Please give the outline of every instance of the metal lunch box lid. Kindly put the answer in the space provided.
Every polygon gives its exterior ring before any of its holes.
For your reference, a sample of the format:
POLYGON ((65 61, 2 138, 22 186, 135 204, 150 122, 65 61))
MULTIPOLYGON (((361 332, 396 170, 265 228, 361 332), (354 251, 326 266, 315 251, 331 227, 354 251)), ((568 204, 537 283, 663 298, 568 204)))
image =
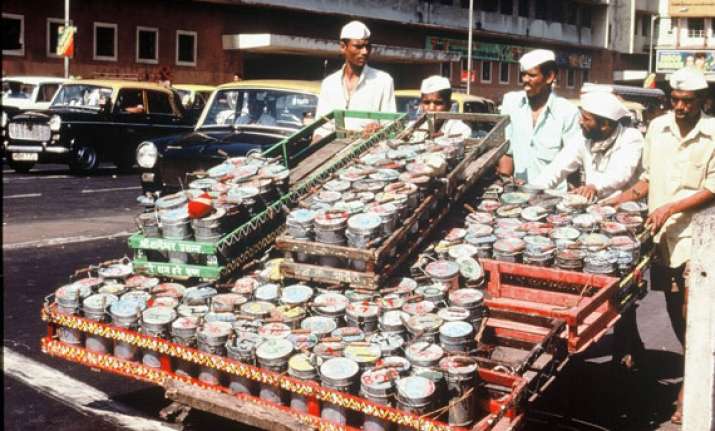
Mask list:
POLYGON ((209 307, 203 304, 201 305, 190 305, 182 304, 177 307, 177 311, 180 316, 189 317, 202 316, 206 315, 209 311, 209 307))
POLYGON ((625 234, 627 232, 627 228, 624 224, 617 222, 606 221, 601 224, 601 231, 609 236, 613 236, 625 234))
POLYGON ((55 290, 55 301, 61 306, 72 308, 79 306, 81 300, 91 295, 93 290, 88 286, 82 286, 76 283, 73 283, 62 286, 55 290))
MULTIPOLYGON (((391 216, 398 212, 398 206, 392 203, 388 202, 386 203, 379 203, 381 204, 376 203, 368 204, 366 209, 369 213, 373 213, 383 218, 391 216)), ((399 196, 398 194, 394 196, 399 196)))
POLYGON ((501 195, 500 199, 503 204, 516 205, 526 205, 528 202, 531 196, 529 193, 519 192, 508 192, 501 195))
POLYGON ((371 344, 379 347, 382 352, 393 352, 403 347, 405 343, 405 339, 401 335, 393 333, 385 332, 378 332, 369 336, 366 341, 371 344))
POLYGON ((350 386, 360 369, 358 363, 351 359, 340 357, 327 359, 320 367, 320 376, 324 384, 341 387, 350 386))
POLYGON ((606 205, 601 205, 595 204, 591 205, 586 209, 587 213, 594 214, 599 216, 603 219, 607 219, 613 217, 617 211, 614 207, 606 205))
POLYGON ((175 319, 171 324, 171 334, 178 337, 185 338, 196 336, 195 335, 198 328, 198 318, 194 317, 184 317, 182 316, 175 319))
POLYGON ((138 320, 142 309, 139 303, 134 300, 129 300, 121 299, 117 301, 112 303, 109 309, 110 314, 114 320, 118 319, 123 320, 138 320))
POLYGON ((213 346, 217 346, 224 345, 228 339, 229 336, 233 331, 231 323, 220 321, 205 322, 197 331, 198 341, 213 346))
POLYGON ((190 189, 207 190, 211 189, 218 181, 213 178, 202 178, 192 181, 188 185, 190 189))
POLYGON ((371 233, 381 226, 382 220, 379 215, 370 213, 360 213, 362 214, 351 215, 347 222, 348 228, 352 231, 358 233, 371 233))
POLYGON ((466 321, 470 317, 471 313, 466 308, 458 306, 449 306, 441 309, 437 311, 438 316, 446 322, 466 321))
POLYGON ((558 213, 560 214, 551 214, 547 216, 546 221, 551 224, 555 226, 566 226, 570 224, 572 217, 567 214, 558 213))
POLYGON ((640 245, 639 241, 624 235, 620 236, 615 236, 610 239, 608 243, 608 247, 614 249, 625 251, 631 251, 639 249, 640 245))
POLYGON ((579 209, 581 208, 585 208, 589 203, 588 199, 584 196, 573 193, 568 193, 562 198, 561 204, 566 207, 579 209))
POLYGON ((235 310, 243 304, 244 304, 248 301, 246 297, 242 295, 234 293, 225 293, 221 294, 218 294, 212 297, 211 300, 212 309, 215 311, 231 311, 235 310))
POLYGON ((426 163, 420 162, 411 162, 406 165, 406 171, 410 174, 414 176, 424 176, 431 177, 436 175, 435 168, 426 163))
POLYGON ((225 208, 216 208, 208 215, 198 219, 194 219, 192 222, 198 226, 210 226, 219 221, 225 216, 227 212, 225 208))
POLYGON ((360 322, 367 321, 373 321, 377 320, 380 311, 378 306, 372 303, 365 301, 361 301, 359 302, 351 302, 347 305, 346 310, 346 315, 360 322))
POLYGON ((427 313, 428 314, 416 315, 411 316, 406 322, 406 327, 409 332, 414 334, 431 333, 437 332, 439 328, 444 322, 437 314, 427 313))
POLYGON ((241 361, 253 363, 255 359, 255 353, 257 345, 258 345, 264 341, 264 339, 256 334, 251 332, 239 332, 233 339, 229 339, 226 344, 227 353, 229 357, 241 361))
POLYGON ((474 331, 473 325, 464 321, 451 321, 443 324, 439 329, 440 336, 443 337, 455 339, 464 339, 472 336, 474 331))
POLYGON ((560 227, 556 228, 552 231, 551 238, 555 240, 563 239, 568 240, 574 240, 578 239, 581 234, 578 230, 572 227, 560 227))
POLYGON ((489 186, 484 189, 484 193, 499 194, 499 195, 503 193, 505 188, 498 184, 490 184, 489 186))
POLYGON ((240 179, 245 179, 256 175, 260 166, 253 164, 243 164, 236 167, 231 168, 230 175, 235 179, 233 180, 240 179))
POLYGON ((181 207, 167 210, 160 211, 160 219, 163 224, 180 224, 188 221, 189 217, 188 206, 181 207))
POLYGON ((523 238, 525 243, 528 250, 531 250, 543 252, 555 249, 555 243, 551 239, 544 236, 536 235, 528 235, 523 238))
POLYGON ((285 304, 277 307, 271 314, 274 317, 280 319, 284 322, 290 322, 294 321, 298 319, 302 319, 306 314, 306 309, 300 306, 289 304, 285 304))
POLYGON ((310 333, 306 334, 300 333, 294 333, 292 332, 285 338, 291 342, 296 350, 310 350, 314 348, 318 342, 318 337, 314 334, 310 333))
POLYGON ((350 201, 340 201, 336 202, 332 209, 339 211, 344 211, 351 215, 357 214, 363 212, 367 204, 359 200, 352 200, 350 201))
POLYGON ((275 179, 282 180, 289 177, 290 173, 290 170, 282 165, 278 164, 270 164, 260 168, 258 172, 260 175, 273 178, 275 179))
POLYGON ((514 218, 510 218, 501 217, 497 218, 496 217, 494 222, 497 229, 503 229, 516 230, 521 228, 523 224, 521 220, 514 218))
POLYGON ((556 258, 562 261, 578 261, 582 260, 585 256, 585 254, 582 250, 578 249, 570 248, 565 248, 557 251, 556 258))
POLYGON ((443 299, 447 291, 447 287, 443 285, 439 284, 432 284, 430 285, 424 285, 419 287, 415 290, 415 294, 423 296, 425 300, 434 301, 443 299))
POLYGON ((171 297, 160 297, 152 299, 150 307, 158 307, 158 306, 171 308, 174 309, 179 305, 178 299, 171 297))
POLYGON ((378 368, 365 371, 360 378, 361 384, 361 389, 366 395, 376 397, 389 397, 395 392, 395 381, 400 377, 400 373, 394 368, 378 368))
POLYGON ((126 264, 121 263, 117 263, 106 267, 102 267, 97 270, 98 275, 103 278, 107 279, 114 278, 123 278, 128 276, 132 273, 133 269, 131 262, 126 264))
POLYGON ((340 315, 344 313, 349 302, 347 296, 334 292, 327 292, 317 296, 313 302, 313 309, 323 314, 336 315, 340 315))
POLYGON ((381 192, 387 184, 383 181, 371 179, 362 179, 352 183, 352 190, 356 192, 369 192, 376 193, 381 192))
POLYGON ((588 213, 579 214, 574 216, 571 222, 575 227, 589 229, 594 227, 599 221, 597 217, 592 214, 588 213))
POLYGON ((132 290, 125 293, 121 296, 121 300, 126 301, 132 301, 138 304, 141 310, 146 309, 148 303, 152 298, 151 294, 145 291, 136 290, 132 290))
POLYGON ((233 164, 225 162, 212 167, 207 170, 207 174, 212 178, 218 178, 222 177, 226 175, 234 168, 233 164))
POLYGON ((590 233, 588 234, 582 234, 578 239, 582 244, 590 250, 598 250, 603 248, 607 246, 609 239, 606 235, 599 233, 590 233))
POLYGON ((469 234, 465 239, 466 242, 480 248, 485 248, 483 247, 491 248, 493 243, 499 239, 495 235, 481 236, 477 236, 469 234))
MULTIPOLYGON (((497 227, 494 232, 495 236, 499 239, 522 238, 527 234, 518 227, 497 227)), ((516 220, 518 219, 513 219, 516 220)))
POLYGON ((548 210, 540 206, 531 206, 524 208, 521 212, 521 216, 524 220, 533 222, 542 220, 546 218, 549 214, 548 210))
POLYGON ((617 208, 618 212, 622 212, 635 214, 639 214, 647 211, 647 206, 645 203, 633 201, 630 201, 619 204, 617 208))
POLYGON ((379 320, 381 328, 385 331, 402 331, 404 328, 404 324, 403 322, 409 319, 410 315, 404 311, 398 310, 391 310, 385 312, 380 316, 379 320))
POLYGON ((399 294, 395 293, 391 293, 378 298, 376 300, 377 305, 382 308, 383 314, 388 311, 393 310, 397 310, 401 309, 405 305, 405 301, 399 294))
POLYGON ((125 285, 110 279, 103 285, 97 289, 97 293, 103 293, 116 295, 118 296, 122 294, 128 290, 125 285))
POLYGON ((430 181, 431 177, 427 175, 420 175, 414 174, 407 172, 405 172, 400 175, 399 180, 408 183, 413 184, 418 187, 426 187, 430 181))
POLYGON ((493 245, 494 250, 498 252, 504 253, 515 254, 521 253, 526 247, 526 243, 520 238, 511 237, 497 240, 493 245))
POLYGON ((235 293, 241 294, 247 297, 251 297, 255 289, 260 283, 256 278, 252 277, 243 277, 236 280, 231 290, 234 294, 235 293))
POLYGON ((467 225, 466 233, 474 236, 481 237, 493 235, 494 229, 492 226, 486 224, 476 223, 471 224, 467 225))
POLYGON ((176 319, 177 315, 174 309, 169 307, 156 306, 147 309, 142 312, 142 323, 154 326, 162 326, 167 325, 171 322, 176 319))
POLYGON ((287 224, 297 225, 305 227, 311 226, 316 215, 315 212, 308 209, 303 209, 301 208, 292 210, 287 217, 287 224))
POLYGON ((342 193, 348 191, 352 184, 348 181, 338 179, 334 179, 325 183, 322 188, 328 191, 342 193))
POLYGON ((245 186, 234 186, 229 189, 226 196, 227 201, 231 203, 242 203, 245 201, 255 199, 260 193, 258 187, 245 186))
POLYGON ((379 169, 375 172, 369 175, 370 179, 378 180, 388 182, 392 182, 397 180, 400 174, 400 172, 394 169, 390 169, 382 168, 384 169, 379 169))
POLYGON ((379 345, 375 344, 367 344, 363 342, 355 342, 347 344, 343 352, 344 357, 352 360, 364 367, 375 363, 382 355, 382 351, 379 345))
POLYGON ((430 398, 434 395, 436 388, 434 382, 424 377, 418 376, 410 376, 397 380, 396 385, 398 397, 402 400, 418 404, 428 403, 430 398))
POLYGON ((401 310, 411 315, 419 315, 423 314, 430 313, 437 307, 434 302, 423 300, 424 301, 412 302, 408 303, 403 306, 401 310))
POLYGON ((613 252, 609 250, 600 250, 593 253, 588 253, 584 258, 584 263, 589 265, 596 266, 611 265, 617 262, 617 255, 613 252))
POLYGON ((312 288, 306 285, 302 284, 294 284, 285 287, 282 292, 280 300, 283 304, 289 304, 293 305, 302 304, 308 302, 312 297, 314 292, 312 288))
POLYGON ((279 298, 280 294, 280 286, 276 284, 272 283, 268 283, 259 286, 255 289, 254 294, 254 298, 259 301, 274 302, 279 298))
POLYGON ((172 194, 163 196, 159 198, 155 201, 155 207, 160 211, 169 209, 174 208, 186 206, 188 202, 186 195, 182 192, 172 194))
POLYGON ((258 335, 266 339, 279 338, 286 338, 291 332, 291 328, 287 325, 283 323, 275 322, 267 323, 258 328, 258 335))
POLYGON ((452 278, 458 275, 459 271, 459 266, 455 262, 443 260, 440 260, 429 263, 425 268, 425 272, 429 277, 441 280, 447 280, 452 278))
POLYGON ((456 261, 460 268, 460 274, 466 279, 471 281, 475 281, 482 280, 484 276, 484 270, 475 258, 469 257, 460 257, 456 259, 456 261))
POLYGON ((318 202, 329 204, 333 204, 340 200, 342 196, 340 192, 334 191, 324 190, 319 192, 314 198, 318 202))
POLYGON ((343 342, 331 342, 321 342, 317 343, 313 349, 313 353, 323 358, 336 357, 342 356, 342 354, 347 344, 343 342))
POLYGON ((618 212, 615 216, 616 221, 625 225, 629 228, 636 228, 642 226, 644 222, 643 218, 639 215, 634 213, 618 212))
POLYGON ((497 209, 495 213, 497 217, 508 218, 514 218, 516 219, 520 217, 522 212, 522 208, 518 206, 511 204, 505 204, 497 209))
POLYGON ((417 192, 418 188, 414 184, 400 181, 396 181, 389 184, 385 187, 385 192, 391 193, 396 192, 402 194, 413 194, 417 192))
POLYGON ((237 320, 236 314, 232 312, 216 312, 210 311, 205 314, 204 318, 206 322, 225 322, 232 323, 237 320))
POLYGON ((185 286, 179 283, 160 283, 150 290, 152 294, 157 297, 169 297, 180 298, 185 295, 187 290, 185 286))
POLYGON ((366 177, 365 173, 361 170, 357 169, 353 170, 355 168, 349 168, 343 171, 338 174, 338 179, 351 183, 365 178, 366 177))
POLYGON ((448 251, 448 255, 453 259, 466 258, 470 258, 476 256, 479 250, 472 245, 468 244, 460 244, 449 247, 448 251))
POLYGON ((444 350, 438 344, 430 343, 426 341, 418 341, 411 344, 405 349, 405 357, 414 365, 429 367, 437 363, 444 355, 444 350))
POLYGON ((391 285, 396 289, 396 293, 403 294, 408 294, 416 289, 418 285, 416 281, 409 277, 403 277, 399 279, 398 278, 397 282, 391 285))
MULTIPOLYGON (((307 354, 303 353, 298 353, 291 356, 288 362, 288 374, 294 377, 305 380, 314 380, 318 375, 318 371, 307 354)), ((315 358, 320 362, 320 358, 315 358)))
POLYGON ((322 337, 329 334, 337 328, 337 324, 332 318, 321 316, 311 316, 304 319, 301 323, 301 328, 304 329, 309 330, 310 332, 322 337))
POLYGON ((448 356, 439 361, 439 368, 445 372, 450 376, 461 377, 476 377, 476 373, 478 366, 475 359, 473 357, 465 356, 448 356))
POLYGON ((269 302, 263 301, 250 301, 240 306, 241 313, 251 316, 262 318, 268 317, 272 311, 274 311, 276 307, 275 305, 269 302))
POLYGON ((116 295, 105 293, 98 293, 90 296, 83 300, 82 304, 85 312, 94 313, 103 313, 107 307, 119 300, 119 299, 116 295))
POLYGON ((548 223, 538 222, 526 222, 521 225, 520 229, 525 232, 529 235, 535 235, 548 236, 552 233, 553 229, 553 225, 548 223))
POLYGON ((185 290, 183 298, 183 302, 188 305, 195 305, 206 304, 210 298, 217 294, 217 289, 207 286, 203 287, 192 287, 185 290))
POLYGON ((401 356, 388 356, 382 358, 376 362, 376 369, 390 368, 395 370, 399 373, 403 375, 410 371, 412 366, 410 362, 405 358, 401 356))
MULTIPOLYGON (((468 214, 465 220, 465 224, 480 224, 491 225, 494 221, 494 217, 488 212, 473 212, 468 214)), ((497 202, 497 200, 492 202, 497 202)))
POLYGON ((448 296, 449 298, 450 305, 453 305, 463 307, 470 309, 480 306, 483 302, 484 298, 483 292, 479 290, 471 288, 462 288, 450 292, 448 296))
POLYGON ((445 236, 443 240, 454 243, 455 242, 462 241, 466 236, 468 230, 463 228, 451 228, 445 236))
POLYGON ((342 341, 349 343, 354 342, 359 342, 365 340, 365 335, 363 331, 358 327, 350 326, 335 329, 331 334, 332 337, 338 337, 342 339, 342 341))
POLYGON ((264 363, 267 365, 282 366, 286 363, 293 352, 293 344, 285 338, 275 338, 266 340, 259 344, 256 349, 256 356, 260 362, 264 363))
POLYGON ((335 212, 324 212, 319 214, 315 217, 314 222, 316 228, 332 229, 336 229, 341 228, 345 226, 348 219, 349 215, 346 211, 337 211, 335 212))
POLYGON ((146 290, 150 289, 159 284, 160 280, 156 277, 148 277, 140 274, 136 274, 127 278, 125 282, 125 286, 131 289, 139 289, 146 290))
POLYGON ((417 156, 417 152, 411 149, 400 147, 396 149, 392 149, 387 152, 387 157, 394 160, 399 159, 413 159, 417 156))

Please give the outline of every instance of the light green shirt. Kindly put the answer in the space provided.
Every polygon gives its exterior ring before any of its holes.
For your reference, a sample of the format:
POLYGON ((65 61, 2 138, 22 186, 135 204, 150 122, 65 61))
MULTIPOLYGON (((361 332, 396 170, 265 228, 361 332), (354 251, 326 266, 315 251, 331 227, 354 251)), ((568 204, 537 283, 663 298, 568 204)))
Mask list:
MULTIPOLYGON (((505 94, 500 110, 503 115, 509 115, 510 123, 506 130, 506 137, 511 141, 507 153, 513 157, 514 163, 514 174, 516 178, 529 182, 533 181, 541 174, 542 170, 552 162, 568 142, 585 140, 579 125, 580 114, 577 107, 565 99, 557 96, 552 91, 545 106, 534 125, 532 118, 532 112, 525 91, 518 91, 505 94)), ((565 191, 567 186, 563 180, 556 188, 565 191)))

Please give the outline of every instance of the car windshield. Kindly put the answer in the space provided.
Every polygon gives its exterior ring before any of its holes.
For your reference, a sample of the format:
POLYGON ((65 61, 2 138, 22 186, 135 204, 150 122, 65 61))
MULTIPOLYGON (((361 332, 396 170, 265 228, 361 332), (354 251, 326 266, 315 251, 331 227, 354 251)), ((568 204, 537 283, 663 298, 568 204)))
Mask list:
POLYGON ((309 117, 312 121, 317 104, 317 96, 310 94, 279 90, 253 89, 228 89, 217 92, 201 126, 205 127, 254 125, 270 127, 296 129, 302 128, 309 117))
POLYGON ((32 84, 24 83, 20 81, 2 81, 2 92, 3 98, 31 99, 33 91, 37 85, 32 84))
POLYGON ((79 84, 71 84, 67 85, 63 85, 58 92, 52 102, 51 107, 57 107, 68 106, 81 108, 98 109, 102 108, 106 101, 110 100, 112 95, 112 89, 107 87, 102 87, 93 85, 79 84))
MULTIPOLYGON (((407 113, 407 117, 411 120, 415 120, 420 113, 420 97, 396 97, 397 112, 403 112, 407 113)), ((450 112, 458 112, 458 103, 453 101, 450 108, 450 112)))

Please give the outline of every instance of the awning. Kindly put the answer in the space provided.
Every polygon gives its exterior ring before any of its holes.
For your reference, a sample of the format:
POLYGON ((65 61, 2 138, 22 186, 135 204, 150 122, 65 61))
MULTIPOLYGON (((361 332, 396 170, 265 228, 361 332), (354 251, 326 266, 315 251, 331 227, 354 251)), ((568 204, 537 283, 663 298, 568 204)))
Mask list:
MULTIPOLYGON (((223 50, 236 50, 259 53, 304 55, 324 57, 329 56, 335 56, 338 51, 338 42, 332 40, 273 34, 269 33, 262 33, 258 34, 235 34, 222 36, 223 50)), ((440 51, 434 51, 408 47, 374 44, 370 58, 375 61, 413 63, 436 63, 460 61, 461 55, 440 51)))

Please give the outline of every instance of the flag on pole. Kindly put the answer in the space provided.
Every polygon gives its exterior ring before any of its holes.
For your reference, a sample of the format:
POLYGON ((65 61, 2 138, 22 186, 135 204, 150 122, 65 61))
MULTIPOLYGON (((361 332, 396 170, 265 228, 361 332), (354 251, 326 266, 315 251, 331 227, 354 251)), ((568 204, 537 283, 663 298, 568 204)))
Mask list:
POLYGON ((76 32, 77 28, 74 26, 60 26, 58 29, 58 41, 56 50, 56 54, 60 56, 68 57, 72 57, 74 53, 74 36, 76 32))

